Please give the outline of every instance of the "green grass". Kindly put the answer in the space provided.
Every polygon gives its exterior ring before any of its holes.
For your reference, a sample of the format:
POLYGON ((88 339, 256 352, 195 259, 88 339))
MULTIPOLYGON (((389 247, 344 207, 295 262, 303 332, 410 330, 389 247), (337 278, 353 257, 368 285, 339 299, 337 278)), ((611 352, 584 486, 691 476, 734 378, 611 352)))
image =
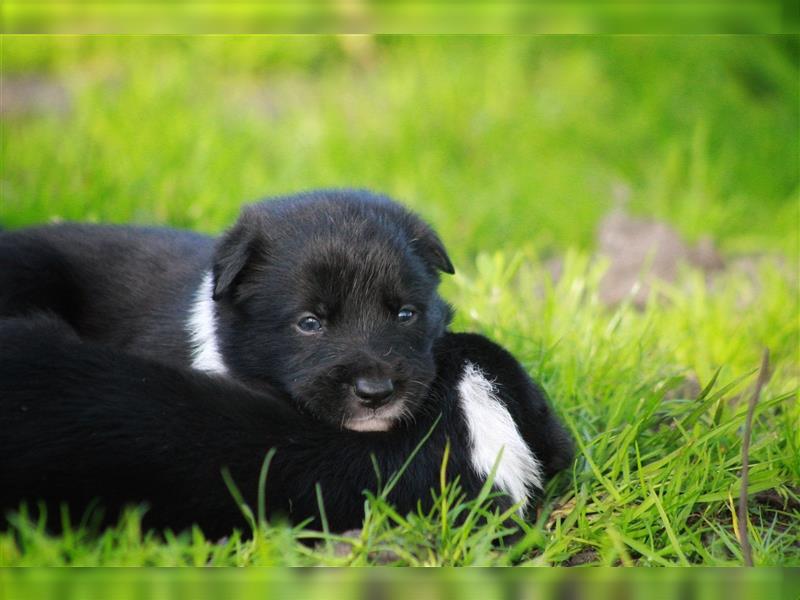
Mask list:
POLYGON ((788 37, 582 37, 269 38, 265 37, 163 37, 1 37, 4 95, 24 78, 65 86, 68 102, 56 110, 5 111, 2 115, 0 223, 11 228, 53 219, 162 223, 217 233, 234 219, 243 200, 321 186, 363 186, 387 192, 422 212, 441 231, 459 271, 443 285, 445 294, 458 310, 455 328, 481 331, 507 346, 544 386, 579 443, 575 469, 556 480, 537 519, 524 526, 523 540, 506 549, 491 544, 502 532, 501 519, 458 526, 458 511, 483 511, 481 504, 464 505, 451 487, 437 491, 440 498, 431 514, 399 515, 379 498, 366 499, 370 513, 348 556, 334 555, 334 540, 314 546, 302 543, 312 533, 279 523, 259 524, 253 539, 206 540, 199 531, 163 536, 141 530, 136 510, 109 531, 78 524, 57 538, 20 516, 0 539, 0 564, 204 565, 369 564, 391 559, 401 564, 493 565, 514 564, 742 564, 736 530, 744 416, 763 348, 770 349, 772 373, 757 407, 750 456, 749 535, 757 565, 800 565, 800 306, 798 302, 798 44, 788 37), (752 272, 732 268, 710 280, 688 271, 678 284, 661 286, 665 301, 608 308, 599 301, 598 288, 605 264, 593 256, 597 220, 622 201, 631 212, 666 220, 691 241, 710 234, 728 258, 757 255, 752 272), (554 283, 545 264, 554 254, 564 258, 563 276, 554 283))

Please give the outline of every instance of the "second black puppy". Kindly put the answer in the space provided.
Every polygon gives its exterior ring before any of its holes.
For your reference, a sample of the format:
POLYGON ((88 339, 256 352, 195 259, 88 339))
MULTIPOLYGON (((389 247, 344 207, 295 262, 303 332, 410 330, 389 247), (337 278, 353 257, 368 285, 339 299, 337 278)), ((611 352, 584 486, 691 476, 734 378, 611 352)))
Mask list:
POLYGON ((448 480, 458 477, 465 495, 475 498, 498 460, 494 481, 502 509, 516 502, 528 507, 549 477, 569 464, 572 454, 570 440, 540 390, 511 355, 481 335, 445 334, 435 346, 438 373, 419 418, 385 433, 353 433, 303 418, 279 393, 257 394, 234 382, 166 365, 76 339, 58 320, 0 320, 0 483, 0 513, 19 508, 20 502, 45 503, 51 516, 59 515, 59 504, 66 503, 76 518, 96 499, 113 522, 123 505, 147 502, 146 527, 181 529, 196 523, 210 536, 221 536, 246 525, 220 474, 226 467, 250 507, 257 507, 259 472, 268 449, 276 449, 265 487, 267 516, 283 514, 295 523, 319 516, 315 485, 320 484, 331 530, 341 531, 362 525, 365 490, 379 491, 376 465, 385 483, 430 431, 431 435, 387 497, 401 514, 432 505, 431 489, 437 490, 445 447, 449 442, 448 480))
POLYGON ((245 207, 236 225, 218 240, 186 231, 153 228, 64 224, 0 233, 0 316, 24 315, 41 310, 55 312, 83 337, 168 363, 227 375, 256 389, 268 387, 284 390, 314 416, 340 427, 361 431, 387 430, 414 413, 434 375, 432 346, 448 325, 451 311, 437 293, 440 272, 453 273, 452 263, 436 233, 417 216, 385 197, 361 191, 321 191, 272 200, 245 207))

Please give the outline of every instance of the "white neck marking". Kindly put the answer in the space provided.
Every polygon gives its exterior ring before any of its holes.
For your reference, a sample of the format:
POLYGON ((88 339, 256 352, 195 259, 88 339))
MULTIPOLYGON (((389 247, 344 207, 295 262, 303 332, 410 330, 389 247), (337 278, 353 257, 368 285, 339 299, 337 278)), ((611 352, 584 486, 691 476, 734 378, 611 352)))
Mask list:
POLYGON ((192 348, 192 367, 198 370, 214 373, 225 374, 227 370, 220 352, 217 334, 215 305, 212 297, 213 287, 213 277, 210 271, 205 274, 195 296, 189 314, 187 326, 192 348))

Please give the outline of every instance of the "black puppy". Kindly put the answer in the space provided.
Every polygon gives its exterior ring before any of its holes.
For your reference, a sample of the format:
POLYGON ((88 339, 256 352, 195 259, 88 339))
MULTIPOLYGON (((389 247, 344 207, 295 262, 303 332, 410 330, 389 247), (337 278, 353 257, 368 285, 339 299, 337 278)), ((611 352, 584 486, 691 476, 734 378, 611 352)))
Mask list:
POLYGON ((320 483, 330 527, 337 532, 362 525, 365 490, 378 490, 372 455, 384 482, 394 474, 428 432, 433 431, 387 498, 403 513, 431 505, 431 490, 439 487, 439 472, 446 443, 451 445, 447 471, 449 479, 458 476, 466 496, 476 497, 502 450, 494 486, 507 495, 499 504, 528 506, 550 476, 571 462, 571 442, 538 388, 511 355, 483 337, 470 334, 444 334, 435 347, 437 374, 414 422, 404 423, 386 433, 352 433, 305 418, 278 393, 257 393, 235 382, 168 365, 76 339, 53 319, 0 321, 0 512, 16 509, 21 501, 45 501, 52 516, 60 502, 66 502, 73 515, 79 515, 95 497, 106 507, 111 520, 126 503, 147 502, 145 526, 178 530, 196 522, 210 536, 220 536, 245 523, 220 474, 226 467, 249 506, 256 508, 259 472, 269 448, 276 448, 265 486, 267 515, 285 515, 294 523, 319 514, 314 484, 320 483))
POLYGON ((357 431, 387 430, 404 418, 411 418, 434 375, 432 346, 450 321, 450 309, 437 293, 440 272, 453 273, 453 266, 438 236, 422 219, 385 197, 361 191, 342 190, 307 193, 246 206, 235 226, 218 240, 193 233, 168 229, 64 224, 0 233, 0 315, 15 316, 47 309, 67 321, 84 339, 98 341, 163 362, 231 376, 252 388, 282 389, 318 419, 357 431))

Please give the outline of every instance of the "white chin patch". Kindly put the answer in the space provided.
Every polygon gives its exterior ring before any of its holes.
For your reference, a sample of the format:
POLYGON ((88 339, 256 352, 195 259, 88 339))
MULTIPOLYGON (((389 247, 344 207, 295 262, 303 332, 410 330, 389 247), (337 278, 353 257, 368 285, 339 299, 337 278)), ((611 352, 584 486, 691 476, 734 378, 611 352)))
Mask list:
POLYGON ((344 426, 347 429, 362 432, 371 432, 388 431, 393 426, 395 422, 393 419, 389 419, 377 417, 369 417, 371 418, 357 419, 352 419, 345 421, 344 426))
POLYGON ((370 432, 389 431, 403 414, 404 404, 401 400, 395 402, 380 408, 374 411, 365 411, 361 414, 350 418, 344 421, 344 427, 350 430, 362 432, 370 432))

